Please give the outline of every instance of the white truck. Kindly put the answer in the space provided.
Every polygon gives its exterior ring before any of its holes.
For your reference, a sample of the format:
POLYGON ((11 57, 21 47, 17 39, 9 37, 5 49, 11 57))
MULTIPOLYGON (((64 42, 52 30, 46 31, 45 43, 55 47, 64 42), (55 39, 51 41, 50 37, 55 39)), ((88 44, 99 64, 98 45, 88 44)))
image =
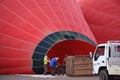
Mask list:
POLYGON ((113 80, 115 79, 115 75, 116 76, 120 77, 120 41, 108 41, 107 43, 103 44, 99 44, 96 48, 93 56, 92 55, 92 53, 90 53, 90 57, 91 56, 94 58, 92 58, 93 60, 93 74, 99 74, 99 80, 113 80))

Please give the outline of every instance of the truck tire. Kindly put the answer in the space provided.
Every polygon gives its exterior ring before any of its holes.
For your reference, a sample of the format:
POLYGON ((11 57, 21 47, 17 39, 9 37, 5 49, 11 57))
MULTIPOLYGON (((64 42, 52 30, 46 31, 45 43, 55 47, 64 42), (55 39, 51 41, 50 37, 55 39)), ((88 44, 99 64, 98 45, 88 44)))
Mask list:
POLYGON ((99 80, 111 80, 111 79, 108 74, 107 70, 104 69, 100 71, 99 76, 99 80))

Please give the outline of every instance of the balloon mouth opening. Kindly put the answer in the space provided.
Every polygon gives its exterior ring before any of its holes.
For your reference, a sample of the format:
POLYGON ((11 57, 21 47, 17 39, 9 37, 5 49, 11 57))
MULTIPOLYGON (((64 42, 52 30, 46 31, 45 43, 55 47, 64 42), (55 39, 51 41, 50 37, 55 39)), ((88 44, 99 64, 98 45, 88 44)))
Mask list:
POLYGON ((62 63, 63 60, 66 55, 70 56, 81 55, 89 55, 90 50, 92 52, 93 52, 95 48, 96 47, 87 42, 79 40, 65 40, 56 44, 52 47, 50 49, 47 54, 50 59, 54 57, 59 57, 59 58, 58 62, 61 63, 62 63))

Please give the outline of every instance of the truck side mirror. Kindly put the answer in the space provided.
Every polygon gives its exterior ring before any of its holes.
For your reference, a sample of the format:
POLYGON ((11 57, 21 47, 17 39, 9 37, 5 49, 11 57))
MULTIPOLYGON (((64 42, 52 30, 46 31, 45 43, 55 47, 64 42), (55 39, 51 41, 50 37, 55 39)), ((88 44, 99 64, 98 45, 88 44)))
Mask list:
POLYGON ((92 60, 93 54, 92 56, 92 52, 89 52, 89 56, 92 60))

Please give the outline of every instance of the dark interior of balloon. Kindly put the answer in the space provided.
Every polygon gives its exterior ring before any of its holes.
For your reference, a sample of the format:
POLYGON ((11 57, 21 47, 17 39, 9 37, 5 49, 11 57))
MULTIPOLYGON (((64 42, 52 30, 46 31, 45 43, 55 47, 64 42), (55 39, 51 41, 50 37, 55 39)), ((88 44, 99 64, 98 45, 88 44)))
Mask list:
POLYGON ((47 52, 48 56, 50 59, 54 57, 59 57, 58 63, 62 64, 63 61, 65 56, 67 55, 68 56, 72 56, 85 55, 89 55, 89 51, 92 51, 93 52, 95 48, 96 47, 87 42, 78 40, 64 40, 66 41, 59 42, 52 47, 48 52, 48 54, 47 52))

